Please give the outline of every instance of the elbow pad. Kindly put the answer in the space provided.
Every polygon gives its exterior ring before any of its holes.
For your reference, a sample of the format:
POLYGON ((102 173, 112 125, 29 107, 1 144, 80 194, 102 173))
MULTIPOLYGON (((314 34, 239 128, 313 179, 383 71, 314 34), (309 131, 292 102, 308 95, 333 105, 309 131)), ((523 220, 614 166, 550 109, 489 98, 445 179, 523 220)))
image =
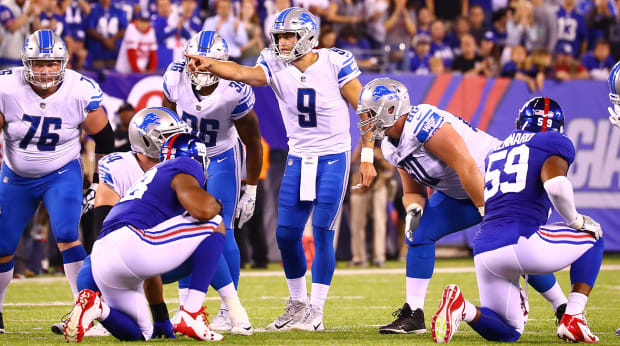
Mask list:
POLYGON ((563 176, 557 176, 546 181, 543 185, 553 205, 558 212, 566 221, 570 225, 574 224, 579 217, 579 215, 576 209, 574 200, 573 187, 567 177, 563 176))
POLYGON ((115 149, 114 144, 114 134, 112 128, 108 122, 102 130, 95 134, 90 136, 95 142, 95 154, 108 154, 114 152, 115 149))

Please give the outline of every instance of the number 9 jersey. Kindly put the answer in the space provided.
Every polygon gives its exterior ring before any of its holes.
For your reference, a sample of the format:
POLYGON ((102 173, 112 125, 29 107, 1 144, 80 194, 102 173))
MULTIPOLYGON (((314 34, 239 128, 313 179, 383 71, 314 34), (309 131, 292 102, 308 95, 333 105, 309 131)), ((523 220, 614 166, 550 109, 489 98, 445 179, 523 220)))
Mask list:
POLYGON ((559 132, 532 132, 517 130, 512 133, 488 155, 485 162, 486 166, 484 194, 485 202, 485 214, 480 230, 476 236, 474 250, 474 255, 483 252, 516 243, 521 236, 528 237, 537 231, 539 226, 546 223, 552 205, 545 190, 540 176, 542 167, 547 158, 556 155, 567 161, 569 165, 573 162, 575 154, 574 146, 568 137, 559 132))
POLYGON ((18 67, 7 70, 0 71, 0 112, 4 117, 4 161, 11 170, 23 177, 38 178, 55 171, 80 157, 80 124, 85 120, 88 113, 100 107, 103 94, 97 83, 70 69, 66 70, 64 80, 53 94, 46 98, 41 98, 24 79, 24 67, 18 67))

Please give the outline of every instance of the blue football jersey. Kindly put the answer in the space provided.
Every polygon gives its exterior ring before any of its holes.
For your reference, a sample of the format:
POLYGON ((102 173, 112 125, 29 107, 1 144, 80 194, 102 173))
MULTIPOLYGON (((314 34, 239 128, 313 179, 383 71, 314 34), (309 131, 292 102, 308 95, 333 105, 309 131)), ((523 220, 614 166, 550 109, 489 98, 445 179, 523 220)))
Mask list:
POLYGON ((184 157, 180 157, 165 161, 148 170, 142 177, 111 210, 104 221, 99 238, 103 237, 107 234, 126 225, 131 225, 140 229, 148 229, 173 217, 180 215, 186 211, 180 203, 171 187, 171 181, 178 174, 184 173, 195 177, 201 185, 205 184, 206 178, 201 164, 192 158, 184 157))
POLYGON ((576 59, 581 51, 581 45, 583 41, 587 39, 588 33, 588 29, 586 25, 585 18, 574 10, 568 12, 562 7, 560 7, 557 12, 558 34, 558 39, 557 44, 567 43, 571 45, 573 49, 573 55, 576 59))
POLYGON ((517 130, 512 133, 499 145, 489 153, 485 161, 486 170, 484 191, 485 205, 485 215, 474 241, 474 254, 491 250, 508 245, 517 243, 519 236, 528 237, 538 230, 539 226, 546 223, 552 205, 543 186, 540 176, 541 168, 548 157, 555 155, 563 158, 570 164, 574 161, 575 151, 574 146, 568 137, 558 132, 541 132, 535 133, 517 130))

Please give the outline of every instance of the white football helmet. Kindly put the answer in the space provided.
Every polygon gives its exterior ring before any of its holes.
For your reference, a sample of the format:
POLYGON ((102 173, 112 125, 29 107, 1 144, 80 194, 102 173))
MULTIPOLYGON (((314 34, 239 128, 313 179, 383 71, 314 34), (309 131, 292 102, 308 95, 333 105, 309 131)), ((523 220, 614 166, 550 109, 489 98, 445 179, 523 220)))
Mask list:
POLYGON ((50 30, 38 30, 30 35, 25 41, 22 50, 21 56, 24 67, 24 76, 26 81, 31 84, 46 89, 53 87, 59 84, 63 81, 66 67, 69 57, 65 43, 57 34, 50 30), (57 72, 34 72, 32 66, 33 61, 40 61, 38 60, 49 61, 59 61, 60 66, 57 72))
POLYGON ((162 145, 170 135, 177 133, 189 133, 190 129, 178 116, 176 113, 165 107, 149 107, 141 110, 133 116, 129 125, 128 132, 129 139, 132 151, 137 153, 141 153, 151 158, 159 159, 162 145))
POLYGON ((620 105, 620 61, 613 65, 615 66, 611 69, 609 77, 609 87, 610 93, 609 95, 611 103, 616 105, 620 105))
POLYGON ((408 91, 404 84, 396 80, 388 78, 378 78, 371 81, 364 86, 359 99, 358 106, 356 110, 356 114, 369 113, 369 118, 359 122, 357 125, 363 137, 369 141, 383 139, 385 130, 393 125, 399 117, 410 112, 411 106, 408 91), (370 132, 374 133, 371 138, 366 138, 365 135, 370 132), (362 129, 367 126, 368 128, 362 129))
POLYGON ((308 11, 304 9, 296 7, 292 7, 284 10, 278 14, 270 31, 271 43, 270 48, 279 59, 284 62, 290 62, 295 61, 309 52, 318 45, 319 29, 316 21, 313 15, 308 11), (289 52, 285 53, 280 50, 280 47, 278 35, 285 33, 296 33, 297 41, 289 52))
MULTIPOLYGON (((229 52, 228 45, 220 34, 214 31, 209 31, 203 30, 193 36, 188 42, 184 52, 186 54, 197 55, 223 61, 227 61, 229 58, 229 52)), ((192 73, 189 69, 189 63, 191 58, 185 57, 185 72, 192 84, 199 89, 215 84, 219 81, 219 77, 209 72, 193 71, 192 73)))

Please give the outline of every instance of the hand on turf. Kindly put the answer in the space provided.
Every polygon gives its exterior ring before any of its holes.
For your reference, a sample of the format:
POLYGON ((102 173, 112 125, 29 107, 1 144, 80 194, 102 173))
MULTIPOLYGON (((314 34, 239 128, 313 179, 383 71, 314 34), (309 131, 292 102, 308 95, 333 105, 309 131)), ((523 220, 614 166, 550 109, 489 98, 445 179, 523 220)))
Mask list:
POLYGON ((96 183, 92 183, 86 192, 83 198, 82 207, 82 215, 86 214, 86 213, 94 208, 94 204, 96 192, 98 184, 96 183))
POLYGON ((174 334, 173 327, 169 319, 164 321, 160 321, 160 322, 155 321, 153 325, 153 329, 154 329, 152 338, 172 338, 172 339, 176 338, 174 334))
POLYGON ((418 226, 421 218, 423 214, 423 208, 420 204, 416 203, 412 203, 407 207, 406 214, 406 218, 405 233, 407 238, 410 242, 413 241, 413 234, 415 230, 418 226))

